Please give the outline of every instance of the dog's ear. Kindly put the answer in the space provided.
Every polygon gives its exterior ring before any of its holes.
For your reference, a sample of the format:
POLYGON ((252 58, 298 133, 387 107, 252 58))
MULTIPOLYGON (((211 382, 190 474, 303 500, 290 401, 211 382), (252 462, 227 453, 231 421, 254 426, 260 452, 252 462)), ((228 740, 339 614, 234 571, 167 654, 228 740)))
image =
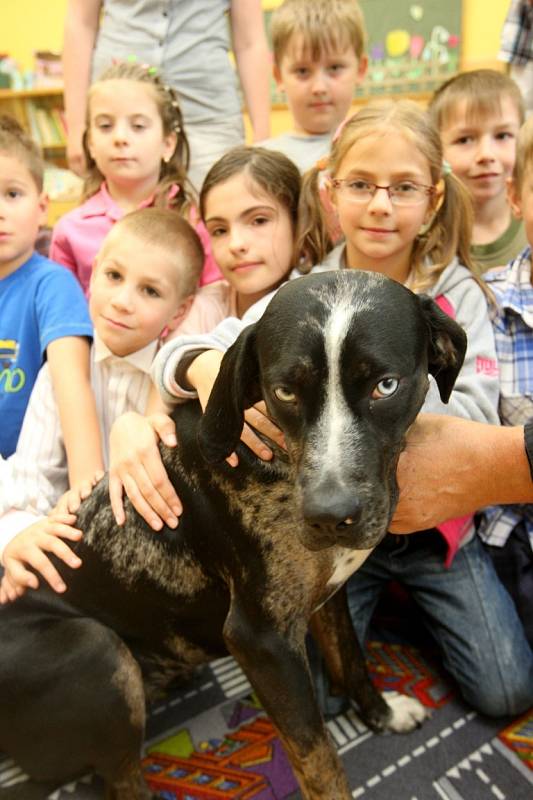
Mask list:
POLYGON ((451 394, 455 382, 464 360, 467 346, 467 337, 462 327, 443 311, 432 298, 421 294, 418 298, 425 318, 429 328, 430 338, 428 348, 428 372, 433 375, 437 383, 442 401, 447 403, 451 394))
POLYGON ((208 463, 220 462, 232 453, 239 441, 244 422, 244 411, 262 398, 259 379, 259 367, 256 346, 256 325, 249 325, 239 336, 235 343, 228 350, 224 356, 206 408, 199 426, 198 441, 201 453, 208 463))

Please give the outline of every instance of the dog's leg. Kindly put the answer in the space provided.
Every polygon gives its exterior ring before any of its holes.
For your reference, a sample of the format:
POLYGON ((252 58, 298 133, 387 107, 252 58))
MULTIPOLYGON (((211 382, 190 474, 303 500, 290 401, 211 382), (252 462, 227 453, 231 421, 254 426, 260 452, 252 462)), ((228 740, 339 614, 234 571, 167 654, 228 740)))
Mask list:
POLYGON ((313 635, 323 655, 332 685, 334 694, 343 694, 356 702, 362 719, 368 727, 377 732, 388 730, 399 732, 407 732, 420 724, 427 715, 425 708, 416 700, 394 692, 382 694, 374 687, 367 670, 364 654, 354 631, 348 610, 346 589, 344 585, 312 617, 310 627, 313 635))
POLYGON ((267 620, 261 609, 248 598, 242 602, 234 598, 224 629, 224 637, 228 648, 240 664, 251 682, 263 706, 278 730, 305 800, 350 800, 350 794, 342 766, 333 746, 316 702, 306 658, 304 643, 305 629, 297 630, 296 624, 286 636, 275 630, 271 620, 267 620))

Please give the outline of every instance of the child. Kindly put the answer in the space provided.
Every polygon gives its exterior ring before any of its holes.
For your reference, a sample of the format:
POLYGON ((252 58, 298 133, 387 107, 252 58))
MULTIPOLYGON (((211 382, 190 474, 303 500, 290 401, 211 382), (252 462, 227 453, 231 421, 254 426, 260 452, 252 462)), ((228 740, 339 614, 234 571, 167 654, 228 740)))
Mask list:
POLYGON ((31 390, 41 366, 47 360, 58 405, 68 458, 71 482, 77 483, 101 467, 101 453, 96 445, 98 426, 95 407, 89 380, 89 351, 92 327, 83 295, 76 281, 60 266, 34 252, 34 246, 40 224, 45 220, 46 199, 43 193, 43 162, 37 147, 14 120, 3 116, 0 120, 0 344, 1 360, 0 385, 0 457, 7 458, 14 452, 31 390), (84 418, 84 427, 80 431, 79 418, 84 418))
POLYGON ((279 89, 286 93, 289 110, 293 119, 292 131, 259 143, 263 146, 284 152, 303 172, 328 153, 333 134, 348 112, 353 99, 355 87, 364 77, 367 66, 365 51, 366 35, 363 16, 358 3, 353 0, 286 0, 272 13, 271 30, 274 64, 274 76, 279 89))
MULTIPOLYGON (((493 320, 497 351, 500 364, 500 417, 503 425, 522 425, 533 417, 533 377, 530 366, 533 361, 533 275, 531 255, 533 243, 533 118, 529 118, 522 128, 518 137, 517 156, 509 191, 511 205, 516 215, 523 220, 529 244, 520 255, 505 268, 488 272, 485 276, 497 299, 498 307, 493 320)), ((480 522, 479 532, 491 555, 500 578, 514 600, 531 646, 533 642, 533 506, 529 505, 486 508, 480 522)))
POLYGON ((435 94, 430 104, 430 110, 440 130, 445 156, 455 174, 469 190, 474 204, 474 221, 471 254, 483 271, 493 266, 501 266, 517 255, 527 243, 521 222, 513 218, 506 194, 506 183, 512 172, 515 159, 516 138, 524 117, 524 107, 520 91, 512 79, 494 70, 482 69, 461 74, 447 81, 435 94))
POLYGON ((86 293, 88 289, 93 261, 105 236, 115 222, 124 214, 137 208, 153 205, 172 208, 190 220, 200 236, 206 252, 206 258, 201 283, 208 283, 221 277, 210 253, 209 239, 192 204, 186 176, 189 152, 180 109, 175 92, 163 83, 154 68, 129 62, 112 65, 92 86, 89 93, 86 129, 84 143, 89 168, 84 187, 84 203, 60 219, 54 228, 49 256, 67 266, 78 278, 86 293))
MULTIPOLYGON (((144 413, 151 387, 150 366, 161 339, 179 324, 194 293, 203 263, 203 250, 197 235, 187 222, 170 210, 151 208, 137 211, 123 217, 108 234, 97 257, 90 284, 90 311, 95 331, 95 341, 92 351, 92 383, 96 396, 102 434, 102 447, 107 464, 109 429, 117 416, 131 409, 144 413)), ((39 375, 32 394, 16 452, 3 466, 0 494, 0 530, 4 541, 37 519, 36 514, 47 514, 68 486, 64 447, 48 364, 39 375)), ((73 555, 53 533, 56 520, 41 519, 7 544, 2 558, 10 584, 37 585, 37 578, 25 568, 24 563, 32 565, 57 586, 63 587, 59 577, 40 549, 52 551, 70 561, 73 555)), ((63 522, 59 522, 59 534, 73 539, 63 522)))
MULTIPOLYGON (((347 243, 333 249, 317 269, 362 268, 380 272, 432 297, 465 328, 468 338, 467 358, 447 406, 441 403, 432 380, 423 410, 497 423, 498 385, 494 341, 487 310, 486 295, 469 259, 470 214, 468 200, 460 183, 443 165, 441 140, 428 115, 413 103, 405 102, 368 105, 344 125, 332 147, 327 172, 331 195, 347 243)), ((349 581, 348 589, 353 623, 360 641, 364 643, 372 614, 384 585, 394 577, 409 587, 431 625, 431 632, 442 647, 445 665, 458 681, 463 695, 473 706, 491 715, 517 713, 529 706, 533 698, 533 658, 511 600, 499 582, 490 561, 475 534, 471 517, 397 540, 389 534, 349 581)), ((192 396, 191 387, 198 389, 202 404, 206 402, 222 353, 210 351, 197 355, 201 344, 225 350, 243 327, 262 313, 255 306, 239 323, 228 320, 212 333, 192 341, 176 339, 154 363, 155 376, 166 395, 192 396), (184 376, 191 386, 179 389, 184 376), (175 352, 179 357, 176 375, 175 352)), ((330 246, 316 189, 318 169, 314 169, 305 179, 300 212, 300 249, 308 265, 322 259, 330 246)))

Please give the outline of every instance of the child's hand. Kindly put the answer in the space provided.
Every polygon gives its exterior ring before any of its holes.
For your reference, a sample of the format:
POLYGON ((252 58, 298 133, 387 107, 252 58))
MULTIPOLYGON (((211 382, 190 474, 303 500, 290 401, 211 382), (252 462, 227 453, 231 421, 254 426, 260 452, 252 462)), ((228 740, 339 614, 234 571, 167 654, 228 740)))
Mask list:
POLYGON ((159 438, 170 448, 177 445, 174 422, 167 415, 159 413, 146 417, 134 412, 128 412, 117 419, 112 428, 110 438, 110 459, 109 482, 110 500, 117 524, 122 525, 125 520, 122 495, 124 489, 135 509, 154 530, 161 530, 164 521, 171 529, 178 526, 178 518, 182 512, 182 505, 168 477, 162 462, 158 446, 159 438))
MULTIPOLYGON (((257 430, 281 446, 285 447, 283 435, 281 431, 267 415, 265 403, 261 401, 245 412, 245 419, 248 424, 244 424, 241 439, 255 455, 264 460, 270 460, 273 454, 266 444, 255 434, 253 429, 257 430)), ((201 406, 205 410, 215 381, 219 371, 223 353, 215 350, 208 350, 196 357, 189 367, 187 374, 187 379, 197 392, 201 406)), ((233 467, 237 466, 238 460, 236 453, 232 453, 226 460, 233 467)))
POLYGON ((57 514, 53 512, 47 517, 40 519, 13 538, 5 547, 2 559, 5 572, 0 588, 0 603, 4 604, 24 594, 27 588, 37 589, 39 585, 38 577, 26 567, 31 567, 41 575, 57 593, 65 592, 66 587, 61 577, 44 552, 53 553, 70 567, 78 568, 82 563, 80 558, 72 552, 62 539, 77 541, 81 538, 83 532, 71 526, 75 521, 75 516, 71 514, 57 514))
POLYGON ((77 486, 72 488, 63 494, 54 507, 52 514, 69 515, 74 515, 78 510, 83 500, 89 497, 94 487, 104 476, 105 472, 97 471, 92 480, 83 481, 77 486))

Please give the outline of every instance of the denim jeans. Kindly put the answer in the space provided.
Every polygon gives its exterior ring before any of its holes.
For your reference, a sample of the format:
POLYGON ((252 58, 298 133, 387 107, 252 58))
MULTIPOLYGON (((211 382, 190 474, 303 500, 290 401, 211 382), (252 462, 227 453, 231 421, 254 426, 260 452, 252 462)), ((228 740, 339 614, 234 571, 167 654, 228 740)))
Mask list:
POLYGON ((352 620, 360 643, 365 641, 370 621, 380 595, 387 582, 394 579, 406 587, 422 612, 424 620, 441 650, 444 666, 455 678, 466 701, 477 710, 490 716, 515 715, 528 709, 533 703, 533 655, 512 600, 498 578, 490 558, 476 536, 458 551, 449 569, 444 567, 444 541, 436 530, 425 532, 400 537, 388 535, 347 583, 348 601, 352 620))

